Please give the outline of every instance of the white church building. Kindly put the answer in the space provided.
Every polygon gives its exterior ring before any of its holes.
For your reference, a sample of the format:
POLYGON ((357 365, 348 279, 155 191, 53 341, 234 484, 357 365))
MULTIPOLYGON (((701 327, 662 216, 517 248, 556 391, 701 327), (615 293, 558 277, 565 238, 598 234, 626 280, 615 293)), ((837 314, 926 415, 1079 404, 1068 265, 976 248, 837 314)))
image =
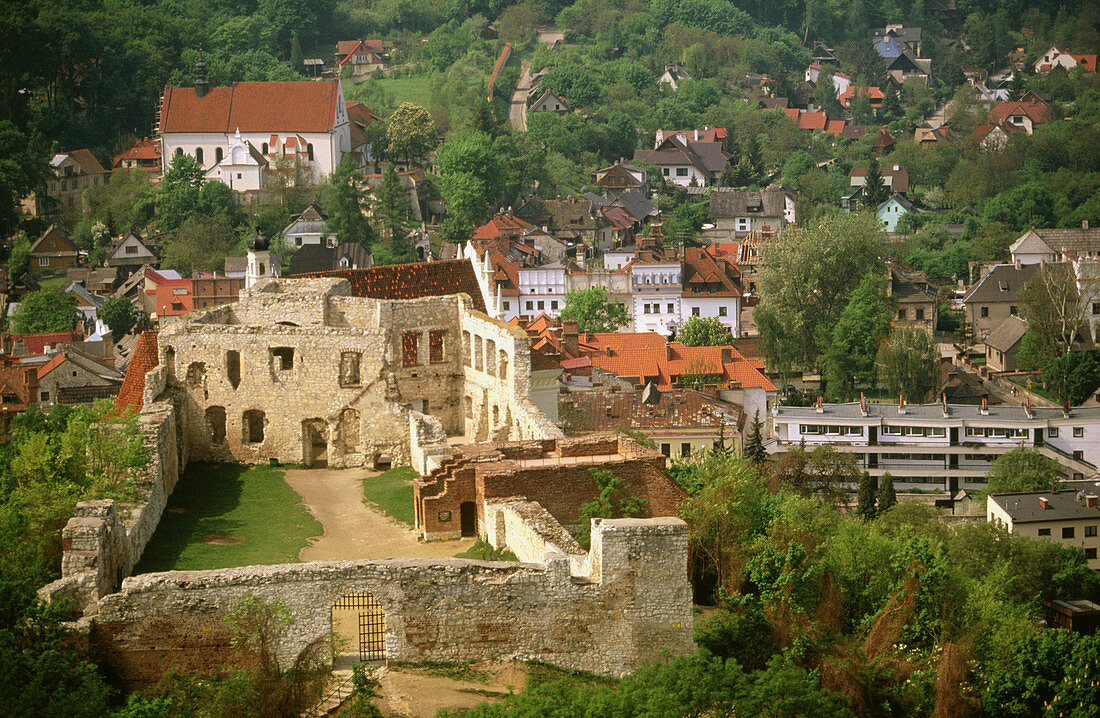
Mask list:
POLYGON ((158 129, 165 168, 176 155, 186 154, 195 158, 205 171, 208 178, 220 180, 238 191, 255 191, 262 187, 264 171, 282 158, 296 159, 308 168, 312 183, 320 182, 336 168, 344 153, 351 151, 351 128, 339 80, 290 82, 240 82, 228 87, 207 87, 204 68, 201 62, 195 87, 166 87, 163 94, 158 129))

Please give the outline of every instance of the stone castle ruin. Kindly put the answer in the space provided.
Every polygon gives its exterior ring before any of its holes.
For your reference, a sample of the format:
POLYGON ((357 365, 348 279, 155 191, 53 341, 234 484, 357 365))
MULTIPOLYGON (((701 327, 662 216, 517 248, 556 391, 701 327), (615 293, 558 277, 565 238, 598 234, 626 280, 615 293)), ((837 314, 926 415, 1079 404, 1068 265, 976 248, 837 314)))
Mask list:
POLYGON ((39 591, 44 599, 72 598, 83 616, 76 624, 120 683, 132 687, 154 683, 169 669, 201 669, 249 661, 231 646, 221 617, 249 594, 286 604, 294 619, 282 645, 288 662, 310 641, 338 634, 336 607, 355 606, 351 619, 374 626, 365 657, 404 661, 524 658, 606 674, 621 675, 665 649, 678 654, 692 649, 692 611, 686 525, 674 515, 682 493, 664 472, 665 458, 622 436, 565 437, 530 399, 531 366, 527 336, 515 327, 488 317, 464 294, 435 294, 402 299, 355 296, 356 278, 323 277, 251 281, 238 303, 210 310, 142 336, 120 395, 120 406, 135 406, 152 461, 140 482, 146 499, 128 511, 109 501, 83 503, 63 531, 63 577, 39 591), (518 555, 520 563, 438 559, 324 562, 131 576, 182 470, 190 459, 247 463, 277 462, 350 467, 411 463, 424 476, 415 484, 417 527, 425 541, 475 534, 518 555), (652 518, 593 521, 590 552, 581 549, 562 525, 577 521, 580 504, 598 492, 590 468, 610 469, 647 501, 652 518))

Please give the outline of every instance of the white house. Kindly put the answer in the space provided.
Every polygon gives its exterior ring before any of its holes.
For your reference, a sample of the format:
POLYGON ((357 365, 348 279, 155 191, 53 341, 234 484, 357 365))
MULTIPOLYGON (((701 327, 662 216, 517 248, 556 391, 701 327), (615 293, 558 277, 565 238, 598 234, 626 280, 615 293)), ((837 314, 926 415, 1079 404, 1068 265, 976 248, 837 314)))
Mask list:
POLYGON ((1052 45, 1049 50, 1036 60, 1033 66, 1036 73, 1045 74, 1058 67, 1068 70, 1081 66, 1084 71, 1091 72, 1096 72, 1096 54, 1076 54, 1067 52, 1056 45, 1052 45))
MULTIPOLYGON (((834 72, 832 78, 834 88, 838 97, 844 93, 851 86, 851 79, 848 75, 838 72, 834 72)), ((816 85, 822 69, 821 65, 817 64, 810 64, 803 75, 806 82, 812 82, 816 85)))
POLYGON ((556 317, 564 307, 567 290, 565 265, 561 261, 556 263, 534 266, 522 266, 518 267, 519 291, 519 305, 517 314, 534 317, 541 313, 556 317))
MULTIPOLYGON (((204 170, 210 170, 223 162, 231 147, 238 150, 250 144, 272 165, 282 158, 297 160, 311 171, 313 180, 319 182, 334 170, 344 153, 352 150, 348 115, 339 80, 300 82, 239 82, 230 87, 208 87, 201 67, 195 87, 166 87, 163 94, 158 130, 165 166, 176 156, 184 154, 194 157, 204 170)), ((242 167, 255 167, 244 154, 239 153, 233 162, 243 162, 242 167)), ((243 169, 240 182, 246 182, 243 169)), ((235 180, 236 170, 230 177, 235 180)))
POLYGON ((220 181, 238 192, 257 192, 265 186, 265 173, 270 162, 256 147, 242 139, 238 129, 229 140, 227 153, 205 172, 206 179, 220 181))
POLYGON ((282 232, 283 239, 287 246, 296 248, 307 245, 313 245, 330 244, 330 240, 335 241, 337 234, 328 230, 326 224, 327 216, 321 207, 315 203, 311 203, 305 210, 293 219, 289 225, 282 232))

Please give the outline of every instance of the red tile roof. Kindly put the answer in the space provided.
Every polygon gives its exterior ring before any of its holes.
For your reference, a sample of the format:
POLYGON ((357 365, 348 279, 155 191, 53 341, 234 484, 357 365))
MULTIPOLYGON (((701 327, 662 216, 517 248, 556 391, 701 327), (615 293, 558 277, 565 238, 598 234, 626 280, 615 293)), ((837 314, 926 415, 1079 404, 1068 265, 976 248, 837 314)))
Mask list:
POLYGON ((158 317, 171 316, 178 316, 192 313, 194 309, 193 282, 190 278, 177 281, 170 281, 158 286, 155 291, 155 310, 158 317), (185 290, 181 293, 177 293, 177 290, 185 290))
POLYGON ((58 344, 80 342, 84 340, 85 336, 82 332, 62 332, 58 333, 50 333, 19 335, 11 335, 3 340, 6 352, 14 356, 41 355, 45 353, 46 346, 54 347, 58 344), (26 346, 26 353, 16 355, 16 349, 19 344, 26 346))
POLYGON ((121 413, 132 407, 139 411, 143 406, 146 373, 158 365, 159 361, 157 331, 146 331, 141 334, 134 349, 128 369, 116 400, 116 410, 121 413))
POLYGON ((1050 107, 1044 103, 1018 102, 1001 102, 994 106, 989 113, 990 120, 998 124, 1007 120, 1010 116, 1019 115, 1025 115, 1031 119, 1033 123, 1042 123, 1049 122, 1052 117, 1050 107))
POLYGON ((161 155, 161 145, 158 140, 150 138, 146 138, 137 141, 130 149, 114 157, 113 164, 113 168, 117 169, 121 167, 124 160, 138 160, 155 161, 160 159, 161 155))
POLYGON ((466 259, 436 261, 306 273, 292 276, 307 278, 331 277, 346 279, 350 282, 353 296, 397 300, 465 293, 471 297, 475 310, 486 312, 484 301, 472 264, 466 259))
POLYGON ((167 86, 164 91, 160 127, 161 132, 209 132, 226 133, 238 130, 245 132, 326 132, 333 129, 339 93, 339 80, 313 82, 239 82, 230 87, 213 87, 200 99, 193 88, 167 86))
POLYGON ((864 87, 859 87, 852 85, 847 88, 838 98, 842 106, 849 107, 852 100, 858 95, 862 96, 865 95, 870 99, 872 106, 880 105, 884 98, 884 94, 878 86, 864 87))
POLYGON ((1097 54, 1072 54, 1071 52, 1072 57, 1089 72, 1096 72, 1097 66, 1097 54))
POLYGON ((525 230, 532 229, 534 225, 514 216, 511 212, 495 214, 489 221, 474 230, 472 240, 488 240, 506 237, 521 237, 525 230))

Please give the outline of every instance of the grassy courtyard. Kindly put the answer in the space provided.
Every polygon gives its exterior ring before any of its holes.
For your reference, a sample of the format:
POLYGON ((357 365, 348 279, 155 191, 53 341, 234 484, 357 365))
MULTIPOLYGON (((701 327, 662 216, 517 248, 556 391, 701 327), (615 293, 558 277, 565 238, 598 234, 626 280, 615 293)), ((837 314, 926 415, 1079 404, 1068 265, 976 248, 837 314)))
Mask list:
POLYGON ((415 523, 412 482, 419 474, 409 467, 394 467, 377 476, 365 478, 363 482, 363 493, 365 502, 397 521, 411 528, 415 523))
POLYGON ((307 538, 323 533, 322 525, 303 507, 300 496, 285 482, 282 469, 265 466, 253 466, 194 463, 189 465, 172 494, 159 526, 134 573, 174 570, 216 569, 249 565, 297 562, 300 550, 308 544, 307 538))

